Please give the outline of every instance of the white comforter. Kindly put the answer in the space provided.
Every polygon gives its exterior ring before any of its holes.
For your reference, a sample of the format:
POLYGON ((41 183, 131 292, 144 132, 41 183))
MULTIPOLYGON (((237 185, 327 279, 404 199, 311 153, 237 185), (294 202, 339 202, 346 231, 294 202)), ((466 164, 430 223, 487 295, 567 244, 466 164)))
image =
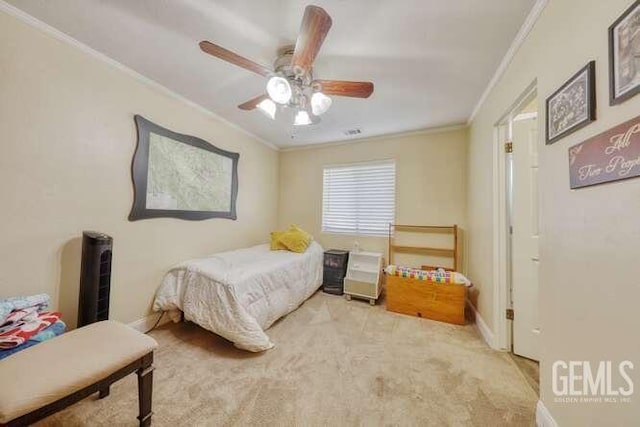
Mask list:
POLYGON ((278 319, 294 310, 317 290, 322 281, 323 248, 316 242, 312 242, 306 252, 301 254, 284 251, 271 251, 266 244, 238 250, 216 254, 206 258, 187 261, 172 268, 165 276, 157 292, 153 307, 155 311, 183 310, 185 318, 233 342, 236 347, 255 352, 266 350, 274 346, 264 331, 278 319))

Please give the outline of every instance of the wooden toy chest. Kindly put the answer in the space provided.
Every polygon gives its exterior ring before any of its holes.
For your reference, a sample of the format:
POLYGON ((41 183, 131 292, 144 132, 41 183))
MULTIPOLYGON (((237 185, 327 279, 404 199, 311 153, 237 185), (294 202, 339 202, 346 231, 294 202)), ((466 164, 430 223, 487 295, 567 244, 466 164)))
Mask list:
POLYGON ((438 283, 391 275, 387 275, 386 280, 386 307, 389 311, 461 325, 465 324, 465 304, 467 288, 465 285, 438 283))

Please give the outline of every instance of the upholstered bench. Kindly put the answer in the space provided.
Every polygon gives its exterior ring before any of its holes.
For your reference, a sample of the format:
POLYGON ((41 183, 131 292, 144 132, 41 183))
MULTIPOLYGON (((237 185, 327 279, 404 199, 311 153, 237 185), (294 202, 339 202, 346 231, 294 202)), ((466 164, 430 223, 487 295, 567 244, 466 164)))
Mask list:
POLYGON ((15 426, 29 425, 97 392, 100 398, 108 397, 110 384, 134 372, 138 374, 139 424, 147 427, 151 421, 153 353, 158 344, 154 339, 123 324, 113 321, 103 321, 80 328, 14 354, 0 362, 0 425, 15 426))

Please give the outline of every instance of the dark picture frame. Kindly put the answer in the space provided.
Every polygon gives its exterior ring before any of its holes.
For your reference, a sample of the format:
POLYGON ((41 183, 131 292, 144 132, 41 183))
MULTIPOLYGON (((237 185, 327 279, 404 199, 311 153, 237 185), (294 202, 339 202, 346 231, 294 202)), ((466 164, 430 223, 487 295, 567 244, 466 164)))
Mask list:
POLYGON ((596 93, 595 70, 595 61, 591 61, 583 67, 550 96, 546 100, 546 145, 551 144, 582 128, 596 120, 596 93))
POLYGON ((608 29, 609 39, 609 74, 610 96, 609 102, 611 106, 621 103, 634 96, 640 92, 640 0, 636 0, 608 29))
MULTIPOLYGON (((201 220, 215 218, 237 219, 236 208, 236 202, 238 190, 238 167, 239 153, 230 152, 216 147, 206 141, 196 137, 177 133, 156 124, 139 115, 135 115, 138 141, 132 162, 132 177, 134 192, 134 201, 129 217, 130 221, 153 218, 170 217, 186 220, 201 220), (214 179, 230 179, 229 210, 192 210, 177 208, 166 209, 154 207, 148 207, 148 196, 150 149, 152 134, 154 138, 163 137, 166 144, 181 144, 204 151, 201 163, 212 160, 219 164, 219 160, 228 164, 224 160, 205 154, 210 153, 230 159, 231 165, 230 176, 217 177, 214 179)), ((179 181, 181 177, 180 170, 176 170, 170 177, 179 181)), ((193 157, 195 151, 176 145, 175 150, 188 150, 193 157)), ((189 183, 189 189, 194 192, 193 183, 189 183)), ((175 187, 180 188, 181 182, 175 182, 175 187)), ((221 183, 223 187, 227 188, 226 181, 221 183)), ((212 167, 216 166, 212 162, 212 167)))

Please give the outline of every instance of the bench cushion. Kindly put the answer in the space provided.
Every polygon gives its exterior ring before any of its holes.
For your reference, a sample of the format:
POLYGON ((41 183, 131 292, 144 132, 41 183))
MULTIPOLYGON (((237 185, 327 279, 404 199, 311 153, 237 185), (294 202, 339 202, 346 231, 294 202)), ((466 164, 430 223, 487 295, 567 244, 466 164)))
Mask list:
POLYGON ((102 321, 72 331, 8 357, 0 363, 0 377, 2 381, 0 388, 0 424, 5 423, 60 399, 95 383, 96 383, 154 350, 158 346, 154 339, 121 323, 113 321, 102 321))

